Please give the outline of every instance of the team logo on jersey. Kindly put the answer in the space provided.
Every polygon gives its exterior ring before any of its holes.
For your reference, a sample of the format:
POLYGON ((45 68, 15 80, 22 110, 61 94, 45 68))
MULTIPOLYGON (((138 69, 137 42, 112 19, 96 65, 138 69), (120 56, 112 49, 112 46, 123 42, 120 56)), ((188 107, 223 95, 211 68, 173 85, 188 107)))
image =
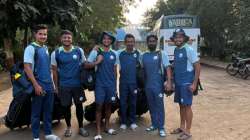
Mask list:
POLYGON ((134 55, 135 59, 137 56, 136 52, 134 55))
POLYGON ((80 96, 79 101, 83 101, 83 97, 81 97, 80 96))
POLYGON ((162 98, 163 96, 162 92, 161 94, 160 92, 159 97, 162 98))
POLYGON ((158 56, 154 56, 153 59, 156 60, 158 59, 158 56))
POLYGON ((76 60, 77 59, 77 55, 73 55, 73 59, 76 60))
POLYGON ((137 94, 138 92, 138 90, 136 88, 134 91, 134 94, 137 94))
POLYGON ((183 54, 181 52, 179 55, 179 58, 182 58, 183 56, 183 54))
POLYGON ((117 99, 115 97, 111 97, 111 101, 115 101, 117 99))
POLYGON ((110 59, 113 60, 114 58, 113 54, 112 56, 111 54, 110 59))
POLYGON ((181 103, 185 102, 184 101, 183 97, 182 99, 181 97, 181 103))
POLYGON ((49 55, 49 51, 47 50, 46 49, 46 54, 49 55))

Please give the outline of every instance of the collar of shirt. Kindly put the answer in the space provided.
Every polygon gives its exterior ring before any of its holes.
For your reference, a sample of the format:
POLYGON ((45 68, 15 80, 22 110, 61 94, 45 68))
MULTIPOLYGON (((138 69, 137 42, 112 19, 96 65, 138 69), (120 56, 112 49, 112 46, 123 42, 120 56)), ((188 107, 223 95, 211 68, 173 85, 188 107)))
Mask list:
POLYGON ((124 51, 128 53, 133 53, 137 50, 134 48, 133 48, 132 52, 127 51, 126 47, 125 49, 124 47, 124 51))
POLYGON ((45 45, 42 45, 42 46, 35 42, 32 42, 32 44, 34 44, 36 46, 41 47, 45 47, 45 45))
POLYGON ((175 47, 178 49, 182 49, 188 46, 188 44, 186 42, 184 45, 180 47, 181 48, 175 47))
POLYGON ((65 50, 63 46, 59 47, 59 51, 63 51, 67 53, 68 52, 70 52, 76 48, 72 45, 71 49, 68 51, 65 50))
MULTIPOLYGON (((102 48, 105 46, 100 47, 100 50, 103 52, 105 52, 104 48, 102 48)), ((112 47, 110 45, 109 48, 107 52, 112 51, 112 47)))

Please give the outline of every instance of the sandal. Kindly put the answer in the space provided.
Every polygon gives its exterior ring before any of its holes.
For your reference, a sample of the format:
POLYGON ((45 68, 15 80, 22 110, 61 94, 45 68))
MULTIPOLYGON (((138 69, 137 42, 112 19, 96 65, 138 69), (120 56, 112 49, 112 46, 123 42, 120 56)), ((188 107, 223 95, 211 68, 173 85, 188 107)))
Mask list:
POLYGON ((67 128, 64 133, 65 138, 66 137, 70 137, 72 134, 72 130, 69 128, 67 128))
POLYGON ((112 129, 105 130, 106 133, 110 135, 116 135, 117 133, 114 129, 110 128, 112 129))
POLYGON ((188 140, 193 137, 191 136, 193 135, 188 134, 184 132, 179 138, 176 139, 179 140, 188 140))
POLYGON ((169 134, 179 134, 183 132, 185 132, 180 128, 178 128, 174 130, 169 134))
POLYGON ((151 132, 156 130, 158 129, 153 126, 151 126, 146 129, 147 132, 151 132))
POLYGON ((94 140, 102 140, 102 136, 100 135, 96 135, 94 138, 94 140))

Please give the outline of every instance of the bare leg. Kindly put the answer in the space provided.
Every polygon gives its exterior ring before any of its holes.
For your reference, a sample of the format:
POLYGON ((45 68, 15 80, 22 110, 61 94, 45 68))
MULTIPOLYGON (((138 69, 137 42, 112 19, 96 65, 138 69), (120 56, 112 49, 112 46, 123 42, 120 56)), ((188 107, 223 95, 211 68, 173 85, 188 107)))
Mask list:
POLYGON ((110 129, 110 123, 111 109, 111 104, 110 103, 106 103, 105 106, 105 128, 106 130, 110 129))
POLYGON ((184 106, 180 104, 179 107, 180 105, 180 128, 185 131, 186 125, 186 118, 185 120, 186 116, 186 111, 185 106, 184 106))
POLYGON ((191 106, 187 106, 185 107, 186 109, 186 131, 189 135, 191 132, 191 128, 193 116, 193 114, 191 106))
POLYGON ((101 125, 102 111, 102 106, 104 105, 100 104, 96 104, 96 131, 97 135, 100 135, 101 133, 101 125))

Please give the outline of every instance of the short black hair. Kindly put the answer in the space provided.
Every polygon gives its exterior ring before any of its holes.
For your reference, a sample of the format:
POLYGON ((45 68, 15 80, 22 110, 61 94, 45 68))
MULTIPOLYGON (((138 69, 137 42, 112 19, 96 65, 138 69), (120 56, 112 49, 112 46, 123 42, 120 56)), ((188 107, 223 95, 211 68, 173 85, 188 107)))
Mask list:
POLYGON ((62 36, 63 35, 71 35, 71 37, 73 33, 69 30, 62 30, 60 35, 62 36))
POLYGON ((135 37, 131 34, 126 34, 124 40, 125 41, 129 38, 133 38, 135 41, 135 37))
POLYGON ((44 24, 37 24, 39 25, 35 25, 33 28, 33 32, 36 33, 40 30, 44 29, 48 29, 48 26, 44 24))
POLYGON ((146 39, 147 43, 148 42, 150 38, 154 38, 157 42, 158 41, 158 37, 156 35, 150 34, 152 35, 148 35, 146 39))

